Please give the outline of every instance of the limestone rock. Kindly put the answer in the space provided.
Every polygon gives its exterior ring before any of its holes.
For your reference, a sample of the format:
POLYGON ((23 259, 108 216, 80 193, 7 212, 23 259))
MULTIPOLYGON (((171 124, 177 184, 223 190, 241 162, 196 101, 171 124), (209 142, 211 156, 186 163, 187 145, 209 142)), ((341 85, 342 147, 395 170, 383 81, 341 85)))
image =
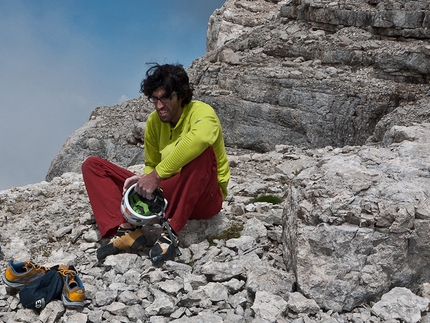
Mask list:
POLYGON ((296 272, 299 291, 316 300, 321 307, 342 310, 349 310, 387 292, 392 285, 412 286, 429 281, 430 273, 427 265, 429 245, 427 229, 430 222, 430 217, 418 215, 416 209, 423 208, 422 214, 427 214, 430 179, 428 164, 430 156, 430 123, 408 127, 394 126, 390 130, 391 137, 404 138, 386 148, 359 147, 357 151, 345 153, 336 150, 320 159, 319 163, 302 171, 293 181, 288 193, 287 201, 284 211, 284 246, 287 266, 296 272))

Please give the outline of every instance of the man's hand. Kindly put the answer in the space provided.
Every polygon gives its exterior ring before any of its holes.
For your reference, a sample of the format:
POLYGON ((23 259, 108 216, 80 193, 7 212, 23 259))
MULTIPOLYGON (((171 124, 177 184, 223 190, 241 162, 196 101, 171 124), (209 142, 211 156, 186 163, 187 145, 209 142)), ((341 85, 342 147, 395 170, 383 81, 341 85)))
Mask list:
POLYGON ((154 199, 153 192, 159 187, 160 181, 161 183, 162 179, 158 174, 155 169, 150 173, 142 176, 138 179, 135 187, 135 191, 142 196, 148 199, 154 199))
POLYGON ((135 175, 134 176, 127 178, 124 183, 123 188, 123 196, 129 188, 131 186, 136 183, 137 183, 141 176, 135 175))

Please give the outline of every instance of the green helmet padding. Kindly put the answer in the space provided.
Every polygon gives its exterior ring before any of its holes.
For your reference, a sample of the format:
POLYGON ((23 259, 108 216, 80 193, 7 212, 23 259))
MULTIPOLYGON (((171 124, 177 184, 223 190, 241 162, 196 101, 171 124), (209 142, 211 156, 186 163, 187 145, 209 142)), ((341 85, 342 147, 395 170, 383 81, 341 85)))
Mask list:
POLYGON ((137 193, 134 193, 129 196, 130 207, 137 213, 141 215, 147 216, 152 215, 152 212, 150 212, 148 204, 142 201, 139 197, 137 193))
POLYGON ((140 196, 136 191, 129 195, 129 203, 131 208, 137 213, 144 216, 150 216, 158 213, 161 211, 164 204, 164 199, 162 190, 158 187, 154 192, 154 196, 155 196, 153 200, 149 200, 140 196))

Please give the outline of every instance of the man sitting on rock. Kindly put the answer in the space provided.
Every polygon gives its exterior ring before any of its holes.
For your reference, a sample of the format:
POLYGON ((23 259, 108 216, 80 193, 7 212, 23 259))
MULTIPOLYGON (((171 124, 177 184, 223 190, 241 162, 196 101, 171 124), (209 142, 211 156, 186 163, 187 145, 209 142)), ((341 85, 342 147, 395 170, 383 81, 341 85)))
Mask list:
POLYGON ((141 91, 154 105, 155 110, 149 115, 144 136, 145 166, 142 176, 138 176, 130 171, 101 158, 93 156, 87 158, 82 165, 82 174, 98 228, 102 237, 106 238, 113 237, 110 243, 97 249, 97 259, 103 259, 109 255, 116 254, 126 250, 139 250, 146 246, 147 241, 140 227, 136 227, 127 222, 120 210, 122 197, 129 187, 135 184, 134 190, 144 198, 152 199, 155 189, 161 188, 168 203, 165 215, 172 230, 170 236, 165 226, 160 237, 150 251, 149 256, 154 264, 173 258, 175 254, 175 244, 179 244, 178 235, 189 219, 208 219, 219 213, 226 195, 230 173, 220 121, 212 107, 200 101, 192 100, 193 90, 186 72, 181 65, 155 64, 146 72, 146 77, 141 84, 141 91))

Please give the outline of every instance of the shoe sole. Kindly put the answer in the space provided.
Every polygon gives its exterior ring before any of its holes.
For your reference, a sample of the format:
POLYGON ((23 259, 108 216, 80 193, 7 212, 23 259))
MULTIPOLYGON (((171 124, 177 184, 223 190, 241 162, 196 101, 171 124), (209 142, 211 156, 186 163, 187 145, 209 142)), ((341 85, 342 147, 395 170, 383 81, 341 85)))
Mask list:
POLYGON ((66 296, 62 295, 62 301, 65 307, 70 308, 80 308, 84 307, 84 302, 80 302, 74 301, 69 300, 66 296))
MULTIPOLYGON (((11 281, 7 280, 4 274, 2 274, 2 279, 4 283, 8 286, 12 288, 16 288, 18 289, 23 287, 27 284, 21 283, 15 283, 11 281)), ((29 282, 28 284, 30 284, 29 282)))
POLYGON ((121 252, 121 250, 115 247, 114 247, 112 243, 111 243, 97 249, 97 258, 98 260, 102 260, 106 258, 107 256, 111 255, 115 255, 121 252))
POLYGON ((150 258, 151 261, 153 265, 158 265, 162 264, 167 261, 170 260, 174 260, 175 258, 175 254, 173 254, 169 256, 162 255, 151 257, 150 258))

